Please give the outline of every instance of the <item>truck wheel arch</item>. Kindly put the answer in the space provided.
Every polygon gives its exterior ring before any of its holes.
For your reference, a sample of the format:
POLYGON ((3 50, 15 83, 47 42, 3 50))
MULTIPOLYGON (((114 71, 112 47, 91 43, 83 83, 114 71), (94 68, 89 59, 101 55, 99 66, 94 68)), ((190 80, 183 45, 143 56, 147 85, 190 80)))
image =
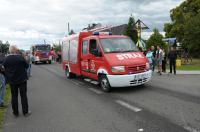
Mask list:
POLYGON ((108 73, 106 69, 102 68, 100 68, 99 70, 98 68, 97 75, 103 75, 101 74, 108 75, 108 73))
POLYGON ((70 73, 71 71, 69 64, 65 64, 65 70, 68 69, 69 71, 70 73))

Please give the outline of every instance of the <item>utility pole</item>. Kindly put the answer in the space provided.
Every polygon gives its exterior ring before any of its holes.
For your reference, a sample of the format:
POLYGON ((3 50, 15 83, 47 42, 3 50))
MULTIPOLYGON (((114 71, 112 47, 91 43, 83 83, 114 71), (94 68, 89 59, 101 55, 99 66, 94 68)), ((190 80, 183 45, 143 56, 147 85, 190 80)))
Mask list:
POLYGON ((68 36, 70 32, 70 26, 68 21, 68 36))
POLYGON ((46 44, 46 40, 44 38, 44 44, 46 44))

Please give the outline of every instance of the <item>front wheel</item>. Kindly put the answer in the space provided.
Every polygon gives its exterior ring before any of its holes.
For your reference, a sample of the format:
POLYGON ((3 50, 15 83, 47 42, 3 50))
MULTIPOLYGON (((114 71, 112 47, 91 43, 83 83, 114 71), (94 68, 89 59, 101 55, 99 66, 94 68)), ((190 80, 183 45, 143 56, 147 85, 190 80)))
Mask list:
POLYGON ((107 75, 100 75, 99 77, 100 85, 103 91, 106 92, 110 92, 111 91, 111 87, 109 81, 106 76, 107 75))
POLYGON ((73 73, 69 72, 69 68, 66 68, 65 73, 67 78, 70 79, 75 77, 75 75, 73 73))

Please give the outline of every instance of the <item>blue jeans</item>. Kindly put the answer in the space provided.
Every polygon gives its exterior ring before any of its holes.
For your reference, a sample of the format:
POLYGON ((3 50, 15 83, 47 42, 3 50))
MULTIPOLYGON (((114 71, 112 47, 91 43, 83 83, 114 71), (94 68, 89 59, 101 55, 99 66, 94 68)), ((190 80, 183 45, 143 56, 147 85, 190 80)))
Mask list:
POLYGON ((5 86, 5 79, 4 75, 0 73, 0 104, 4 102, 5 86))
POLYGON ((27 74, 29 78, 31 75, 31 64, 29 64, 29 66, 27 70, 27 74))

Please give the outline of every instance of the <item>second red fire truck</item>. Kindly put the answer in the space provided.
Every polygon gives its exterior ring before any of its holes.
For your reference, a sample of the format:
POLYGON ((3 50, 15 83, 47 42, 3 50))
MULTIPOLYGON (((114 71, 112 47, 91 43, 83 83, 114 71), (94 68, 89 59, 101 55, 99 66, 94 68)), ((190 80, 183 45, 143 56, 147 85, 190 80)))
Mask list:
POLYGON ((80 33, 63 38, 62 47, 62 66, 66 73, 67 78, 71 78, 77 75, 86 77, 94 80, 99 81, 101 87, 103 91, 108 92, 110 91, 112 87, 121 87, 134 86, 141 85, 148 82, 151 78, 151 72, 149 64, 147 58, 140 52, 136 46, 129 37, 125 36, 117 35, 111 35, 110 33, 90 32, 80 32, 80 33))
POLYGON ((35 64, 37 64, 41 62, 43 63, 47 63, 51 64, 52 60, 52 56, 50 55, 51 45, 47 44, 34 44, 36 45, 32 45, 31 48, 30 52, 31 52, 32 63, 35 64))

